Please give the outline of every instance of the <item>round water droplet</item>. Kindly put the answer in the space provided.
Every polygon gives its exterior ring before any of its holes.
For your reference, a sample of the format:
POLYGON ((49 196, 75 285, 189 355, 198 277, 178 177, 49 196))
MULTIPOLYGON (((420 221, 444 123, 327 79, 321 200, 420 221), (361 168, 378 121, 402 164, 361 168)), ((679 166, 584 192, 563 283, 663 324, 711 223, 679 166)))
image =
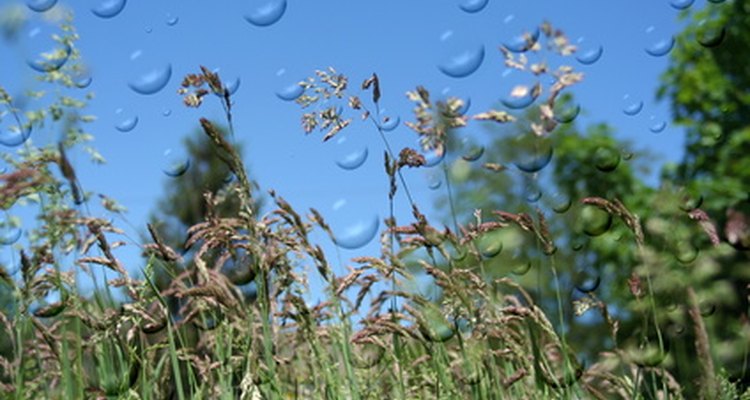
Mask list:
POLYGON ((57 0, 26 0, 26 4, 31 11, 40 12, 44 12, 50 9, 57 4, 57 0))
POLYGON ((270 26, 278 22, 283 16, 287 7, 287 0, 251 0, 252 10, 243 17, 251 24, 258 27, 265 27, 270 26))
POLYGON ((511 268, 510 270, 512 274, 519 276, 525 275, 532 267, 532 262, 520 249, 516 248, 513 252, 510 262, 511 268))
POLYGON ((155 94, 164 88, 168 83, 171 77, 172 72, 172 68, 170 63, 154 59, 148 59, 152 57, 145 56, 142 51, 138 50, 131 54, 131 69, 134 73, 128 82, 128 86, 134 91, 140 94, 146 95, 155 94))
POLYGON ((417 148, 419 153, 425 157, 425 167, 433 167, 439 164, 444 160, 446 153, 444 150, 440 149, 424 150, 417 141, 417 148))
POLYGON ((535 203, 539 201, 542 197, 543 195, 542 191, 534 185, 528 185, 525 190, 525 197, 527 202, 531 203, 535 203))
POLYGON ((15 147, 24 143, 30 138, 32 130, 31 124, 26 119, 24 114, 21 110, 17 110, 14 114, 6 109, 0 111, 0 144, 9 147, 15 147))
POLYGON ((59 28, 50 24, 50 22, 36 19, 30 23, 31 27, 26 33, 24 40, 27 48, 26 64, 34 70, 38 72, 49 72, 58 70, 66 63, 70 56, 72 49, 69 44, 56 38, 63 37, 63 33, 59 28))
POLYGON ((97 6, 91 9, 92 13, 98 17, 107 19, 112 18, 120 14, 123 10, 126 4, 126 0, 103 0, 98 3, 97 6))
POLYGON ((622 97, 625 104, 622 112, 629 116, 634 116, 641 112, 643 108, 643 101, 639 100, 635 100, 631 99, 630 95, 626 95, 622 97))
POLYGON ((572 204, 572 199, 565 194, 558 192, 552 196, 551 203, 551 207, 554 212, 559 213, 565 213, 571 208, 572 204))
POLYGON ((328 220, 334 235, 334 240, 335 244, 344 249, 357 249, 362 247, 369 243, 377 235, 379 224, 379 218, 377 214, 366 211, 368 208, 366 204, 360 207, 350 204, 346 199, 340 199, 332 205, 333 214, 328 220))
POLYGON ((471 106, 471 98, 467 97, 466 99, 462 101, 462 105, 458 108, 457 112, 461 115, 466 115, 471 106))
POLYGON ((363 148, 359 149, 349 152, 335 162, 341 168, 347 170, 353 170, 358 168, 364 164, 367 159, 368 155, 368 147, 363 148))
POLYGON ((121 132, 129 132, 133 130, 137 125, 139 120, 137 116, 129 115, 125 114, 122 109, 119 109, 114 112, 118 117, 120 122, 118 122, 115 126, 116 129, 121 132))
POLYGON ((710 301, 701 301, 699 304, 699 308, 701 316, 704 317, 708 317, 712 315, 716 312, 717 307, 716 304, 710 301))
POLYGON ((603 46, 601 45, 586 46, 579 43, 579 49, 576 53, 576 60, 580 63, 584 65, 590 65, 596 63, 600 59, 603 54, 603 46))
MULTIPOLYGON (((665 121, 654 121, 649 128, 649 130, 653 133, 660 133, 664 131, 667 126, 667 122, 665 121)), ((656 118, 652 117, 651 117, 652 122, 656 118)))
POLYGON ((472 141, 469 137, 462 138, 462 158, 466 161, 472 162, 478 160, 483 155, 485 150, 484 146, 483 146, 472 141))
POLYGON ((390 132, 394 130, 399 126, 400 122, 400 117, 398 116, 393 117, 387 116, 381 116, 380 125, 381 129, 386 132, 390 132))
POLYGON ((538 41, 540 35, 540 31, 538 27, 536 27, 532 30, 525 31, 518 35, 514 36, 508 41, 503 43, 503 46, 512 52, 519 53, 525 52, 531 49, 538 41))
POLYGON ((432 190, 436 190, 440 188, 442 184, 442 180, 438 177, 437 176, 433 176, 433 177, 428 178, 428 188, 432 190))
POLYGON ((540 91, 535 89, 536 86, 519 85, 514 88, 511 93, 501 100, 501 103, 507 108, 513 110, 518 110, 526 108, 534 102, 540 93, 540 91))
POLYGON ((242 78, 238 77, 236 78, 225 82, 225 88, 230 95, 234 95, 237 91, 239 88, 241 84, 241 79, 242 78))
POLYGON ((483 44, 475 45, 459 50, 454 50, 438 65, 438 69, 446 75, 455 78, 463 78, 469 76, 479 69, 484 59, 485 53, 483 44))
POLYGON ((553 112, 553 117, 556 122, 565 124, 573 122, 576 119, 580 112, 580 105, 576 103, 577 104, 564 104, 556 103, 553 112))
POLYGON ((695 0, 670 0, 670 5, 674 8, 678 10, 684 10, 692 6, 695 0))
POLYGON ((162 115, 165 117, 167 117, 171 115, 172 113, 171 109, 165 109, 164 111, 163 109, 162 115))
POLYGON ((74 81, 74 85, 78 88, 83 89, 89 87, 92 82, 92 77, 88 76, 84 77, 82 77, 74 81))
POLYGON ((460 9, 468 13, 476 13, 482 11, 488 4, 490 0, 462 0, 459 6, 460 9))
POLYGON ((656 57, 660 57, 669 53, 673 49, 675 42, 673 35, 660 34, 653 26, 646 29, 647 42, 649 45, 645 47, 646 54, 656 57))
POLYGON ((594 164, 597 169, 603 172, 610 172, 615 170, 618 166, 620 162, 621 158, 620 153, 616 150, 606 146, 600 146, 595 152, 593 157, 594 159, 594 164))
POLYGON ((512 163, 521 171, 529 173, 536 173, 543 169, 550 164, 553 154, 553 146, 550 139, 543 137, 539 137, 532 133, 526 133, 518 136, 513 142, 513 158, 512 163))
POLYGON ((20 239, 22 232, 21 228, 13 221, 0 215, 0 244, 5 246, 14 244, 20 239))
POLYGON ((175 16, 170 15, 172 14, 167 14, 165 22, 168 26, 175 26, 179 21, 179 17, 175 16))
POLYGON ((173 177, 179 177, 186 173, 190 165, 190 159, 180 151, 171 149, 168 149, 163 152, 162 171, 168 176, 173 177))
POLYGON ((481 255, 485 258, 491 258, 497 256, 502 251, 503 247, 503 243, 500 239, 500 236, 495 233, 491 232, 485 234, 478 239, 477 244, 478 249, 481 255))
POLYGON ((149 34, 153 32, 153 28, 151 27, 147 27, 144 29, 145 33, 149 34))
POLYGON ((574 238, 571 242, 571 249, 576 252, 581 250, 586 246, 587 242, 586 238, 580 237, 576 237, 578 238, 574 238))
POLYGON ((681 202, 678 207, 685 212, 689 212, 701 207, 703 203, 704 199, 702 195, 688 192, 684 192, 681 197, 681 202))
POLYGON ((726 36, 726 28, 722 25, 717 25, 717 22, 703 19, 698 24, 698 30, 696 35, 696 39, 700 45, 707 48, 711 48, 719 46, 724 40, 726 36))
POLYGON ((607 232, 612 225, 613 219, 611 215, 605 211, 598 208, 592 205, 584 205, 580 210, 578 222, 579 222, 583 232, 587 235, 593 237, 599 236, 607 232))
POLYGON ((675 258, 682 264, 689 264, 696 260, 699 254, 699 250, 691 243, 688 241, 681 241, 676 244, 674 251, 675 258))
POLYGON ((302 84, 304 80, 297 76, 290 76, 286 68, 281 68, 276 73, 276 81, 275 85, 279 88, 275 93, 278 98, 285 101, 293 101, 303 94, 305 90, 302 84))
POLYGON ((573 275, 573 280, 575 288, 582 293, 590 293, 597 290, 601 282, 601 277, 599 271, 594 267, 587 265, 587 266, 576 268, 573 275))

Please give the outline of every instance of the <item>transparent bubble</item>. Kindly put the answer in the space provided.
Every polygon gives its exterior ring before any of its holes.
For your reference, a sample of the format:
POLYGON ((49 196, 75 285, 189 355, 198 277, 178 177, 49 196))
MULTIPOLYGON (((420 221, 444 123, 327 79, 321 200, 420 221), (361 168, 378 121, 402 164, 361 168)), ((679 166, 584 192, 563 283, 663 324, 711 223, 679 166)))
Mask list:
POLYGON ((225 86, 226 91, 231 95, 235 94, 239 88, 241 84, 241 77, 237 77, 234 79, 226 81, 225 86))
POLYGON ((127 115, 122 109, 118 109, 114 112, 119 118, 119 122, 115 126, 116 129, 121 132, 129 132, 133 130, 137 125, 139 121, 138 117, 134 115, 127 115))
POLYGON ((27 65, 37 72, 48 72, 55 71, 62 67, 67 61, 71 55, 72 49, 67 43, 57 40, 52 36, 62 37, 63 34, 58 27, 52 26, 49 22, 43 21, 35 21, 27 32, 25 38, 25 42, 28 47, 26 61, 27 65))
POLYGON ((529 173, 536 173, 543 169, 550 164, 553 154, 553 145, 550 139, 543 137, 539 137, 531 133, 525 133, 516 137, 512 144, 514 151, 512 155, 512 162, 519 170, 529 173))
POLYGON ((0 216, 0 245, 11 245, 17 242, 20 238, 22 233, 22 229, 18 226, 17 222, 5 217, 0 216))
POLYGON ((576 119, 580 112, 580 104, 566 104, 556 103, 553 112, 553 117, 556 122, 565 124, 573 122, 576 119))
POLYGON ((471 98, 468 97, 464 100, 463 100, 462 104, 457 111, 460 115, 466 115, 471 106, 471 98))
POLYGON ((717 308, 716 304, 713 302, 704 300, 699 303, 699 307, 700 313, 702 317, 708 317, 712 315, 716 312, 717 308))
POLYGON ((443 56, 438 64, 438 69, 446 75, 455 78, 462 78, 470 75, 476 71, 481 65, 484 59, 485 52, 482 44, 470 39, 457 35, 451 30, 446 30, 440 37, 442 52, 443 56))
POLYGON ((420 331, 425 337, 428 340, 432 342, 443 342, 451 338, 455 333, 453 324, 445 318, 441 310, 433 306, 430 306, 422 308, 420 318, 418 318, 418 324, 420 331))
POLYGON ((44 12, 50 9, 57 4, 57 0, 26 0, 26 4, 31 11, 40 12, 44 12))
POLYGON ((605 211, 598 208, 592 205, 583 205, 580 210, 578 221, 584 234, 593 237, 599 236, 607 232, 612 227, 613 219, 611 215, 605 211))
POLYGON ((131 64, 129 69, 133 71, 132 78, 128 80, 128 86, 137 93, 145 95, 155 94, 164 88, 168 83, 171 77, 172 71, 171 64, 155 57, 150 57, 144 54, 140 49, 131 54, 130 58, 131 64))
POLYGON ((491 258, 496 256, 501 253, 503 247, 503 243, 499 235, 493 232, 485 234, 477 240, 477 245, 478 249, 481 255, 486 258, 491 258))
POLYGON ((595 63, 600 59, 603 54, 603 50, 604 50, 602 45, 587 45, 583 40, 579 40, 578 45, 578 49, 576 53, 576 60, 580 63, 584 65, 591 65, 595 63))
POLYGON ((285 101, 293 101, 295 100, 304 93, 304 88, 302 84, 304 80, 300 77, 290 76, 286 68, 281 68, 276 73, 276 84, 279 89, 274 92, 278 98, 285 101))
POLYGON ((645 48, 646 53, 655 57, 660 57, 666 55, 673 49, 675 42, 674 36, 661 33, 660 34, 655 27, 651 26, 646 29, 647 43, 649 43, 645 48))
POLYGON ((386 132, 390 132, 394 130, 399 126, 400 122, 400 117, 398 116, 393 117, 382 115, 382 112, 379 124, 381 129, 386 132))
POLYGON ((643 108, 644 103, 640 100, 635 100, 630 97, 630 95, 624 95, 623 100, 625 105, 622 112, 629 116, 634 116, 640 113, 643 108))
POLYGON ((528 186, 526 191, 525 194, 526 201, 530 203, 536 203, 541 199, 543 195, 542 191, 538 188, 532 186, 528 186))
POLYGON ((364 164, 367 159, 368 155, 368 147, 366 147, 349 152, 335 162, 341 168, 347 170, 353 170, 358 168, 364 164))
POLYGON ((92 77, 88 76, 84 77, 82 77, 74 81, 74 85, 78 88, 82 89, 86 88, 91 85, 92 81, 93 81, 92 77))
POLYGON ((179 177, 186 173, 190 166, 190 160, 183 152, 179 150, 168 149, 163 152, 162 170, 168 177, 179 177))
POLYGON ((518 85, 506 97, 501 100, 501 103, 507 108, 513 110, 518 110, 523 109, 531 105, 539 95, 540 91, 535 89, 535 85, 518 85))
POLYGON ((360 205, 356 206, 350 203, 345 199, 340 199, 332 205, 333 217, 329 219, 334 236, 334 240, 335 244, 344 249, 357 249, 362 247, 369 243, 377 235, 379 224, 379 218, 377 214, 365 211, 367 210, 366 205, 360 205))
POLYGON ((440 188, 442 184, 442 180, 438 177, 437 176, 433 176, 428 178, 428 188, 432 190, 436 190, 440 188))
POLYGON ((151 27, 147 27, 144 29, 145 33, 149 34, 153 32, 153 28, 151 27))
POLYGON ((460 9, 468 13, 476 13, 482 11, 488 4, 490 0, 462 0, 459 6, 460 9))
POLYGON ((503 46, 512 52, 519 53, 525 52, 531 49, 538 41, 540 35, 540 31, 538 26, 531 30, 527 30, 513 37, 509 41, 503 42, 503 46))
POLYGON ((171 115, 172 114, 172 110, 170 109, 165 109, 162 111, 162 115, 165 117, 167 117, 171 115))
POLYGON ((441 163, 445 159, 446 152, 438 149, 426 150, 422 149, 421 144, 417 143, 417 148, 421 155, 425 156, 425 167, 433 167, 441 163))
POLYGON ((689 264, 696 260, 699 254, 698 248, 693 245, 690 241, 679 241, 675 246, 674 253, 675 257, 680 263, 685 264, 689 264))
POLYGON ((98 17, 107 19, 112 18, 120 14, 124 8, 126 4, 126 0, 105 0, 98 2, 97 6, 91 9, 92 13, 98 17))
POLYGON ((484 146, 474 142, 467 137, 462 139, 462 149, 463 151, 461 157, 466 161, 472 162, 477 160, 481 158, 485 150, 484 146))
POLYGON ((615 170, 619 165, 621 158, 620 152, 610 147, 606 146, 601 146, 596 149, 594 156, 594 164, 596 168, 600 171, 605 172, 610 172, 615 170))
POLYGON ((726 30, 723 25, 715 26, 715 22, 703 19, 698 24, 698 31, 696 37, 696 39, 700 45, 707 48, 711 48, 719 46, 724 40, 726 36, 726 30))
POLYGON ((514 249, 510 262, 511 268, 510 270, 512 274, 519 276, 525 275, 532 267, 532 261, 519 249, 514 249))
POLYGON ((573 282, 576 289, 583 293, 590 293, 596 291, 600 285, 601 281, 601 276, 597 268, 589 265, 576 268, 573 274, 573 282))
POLYGON ((582 250, 586 245, 587 244, 587 240, 585 238, 581 237, 575 237, 571 242, 570 246, 572 250, 577 252, 578 251, 582 250))
POLYGON ((253 0, 249 2, 253 5, 251 11, 244 16, 247 22, 258 27, 265 27, 270 26, 278 22, 283 16, 287 7, 287 0, 253 0))
POLYGON ((670 0, 670 5, 674 8, 678 10, 684 10, 692 6, 695 0, 670 0))
POLYGON ((557 213, 565 213, 571 208, 572 204, 572 199, 567 195, 563 193, 557 192, 552 196, 551 201, 551 206, 553 211, 557 213))
POLYGON ((7 110, 0 110, 0 144, 9 147, 15 147, 24 143, 30 138, 32 130, 31 124, 27 120, 23 112, 19 110, 13 113, 7 110))
POLYGON ((663 132, 666 128, 667 126, 667 122, 665 121, 654 121, 656 117, 651 117, 652 122, 649 128, 649 130, 653 133, 659 133, 663 132))
POLYGON ((171 15, 172 14, 167 14, 166 17, 165 23, 169 26, 175 26, 179 21, 179 17, 171 15))

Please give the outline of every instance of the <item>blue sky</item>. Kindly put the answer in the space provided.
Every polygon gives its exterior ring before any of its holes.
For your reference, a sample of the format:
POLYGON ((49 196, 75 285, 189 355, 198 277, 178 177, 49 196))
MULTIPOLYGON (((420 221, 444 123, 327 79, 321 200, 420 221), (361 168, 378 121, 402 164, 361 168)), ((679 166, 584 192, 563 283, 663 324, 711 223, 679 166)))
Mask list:
MULTIPOLYGON (((305 135, 300 125, 300 107, 277 97, 276 92, 328 65, 349 76, 353 93, 359 92, 359 83, 375 71, 379 75, 383 94, 380 106, 403 122, 387 136, 393 147, 416 146, 416 134, 402 123, 414 120, 405 92, 421 84, 437 95, 441 93, 471 99, 470 115, 494 107, 518 82, 516 73, 507 74, 498 46, 546 20, 559 28, 583 51, 603 46, 602 58, 589 66, 570 60, 586 77, 572 90, 584 111, 576 123, 606 122, 615 127, 617 135, 659 156, 655 171, 662 162, 679 160, 685 134, 670 123, 669 105, 654 100, 659 74, 667 67, 668 56, 656 57, 645 51, 680 31, 679 6, 694 10, 710 5, 706 0, 645 0, 611 1, 573 0, 488 0, 485 7, 480 0, 415 0, 345 1, 278 0, 214 2, 184 1, 60 1, 46 13, 68 9, 74 11, 83 61, 90 67, 92 82, 86 89, 95 93, 87 112, 98 117, 87 129, 96 137, 94 144, 109 162, 103 166, 93 165, 82 152, 70 155, 85 190, 108 194, 129 208, 128 219, 136 227, 144 227, 146 218, 170 178, 162 172, 169 159, 164 152, 179 153, 182 138, 197 128, 198 117, 222 118, 221 107, 212 98, 198 110, 185 108, 176 92, 183 75, 198 71, 199 64, 218 71, 225 81, 239 82, 233 106, 237 139, 244 144, 246 163, 264 190, 273 188, 301 212, 315 206, 339 232, 388 216, 387 181, 382 165, 383 144, 371 124, 357 121, 340 137, 323 144, 321 132, 305 135), (450 77, 437 67, 462 52, 483 46, 485 56, 477 71, 465 77, 450 77), (155 68, 165 70, 168 65, 171 75, 163 88, 152 94, 138 94, 138 79, 155 68), (351 170, 342 169, 336 162, 366 148, 369 154, 362 166, 351 170), (275 23, 261 27, 275 18, 257 21, 257 12, 283 11, 275 23), (136 116, 139 121, 133 129, 123 133, 115 127, 136 116), (642 110, 630 116, 622 110, 642 100, 642 110), (664 120, 668 126, 658 134, 648 129, 664 120)), ((0 84, 11 93, 37 87, 26 57, 40 46, 26 36, 16 45, 0 42, 0 84)), ((406 171, 406 177, 416 200, 433 219, 442 215, 430 207, 439 191, 429 190, 429 171, 406 171)), ((358 250, 341 249, 341 259, 378 251, 377 239, 358 250)), ((58 133, 51 126, 32 133, 35 143, 56 140, 58 133)), ((412 219, 403 192, 397 198, 397 215, 404 224, 412 219)), ((21 3, 31 19, 26 31, 43 22, 41 16, 22 3, 0 0, 0 6, 21 3)), ((492 138, 478 124, 468 133, 483 142, 492 138)), ((33 8, 55 1, 28 0, 33 8)), ((15 150, 0 145, 0 151, 15 150)))

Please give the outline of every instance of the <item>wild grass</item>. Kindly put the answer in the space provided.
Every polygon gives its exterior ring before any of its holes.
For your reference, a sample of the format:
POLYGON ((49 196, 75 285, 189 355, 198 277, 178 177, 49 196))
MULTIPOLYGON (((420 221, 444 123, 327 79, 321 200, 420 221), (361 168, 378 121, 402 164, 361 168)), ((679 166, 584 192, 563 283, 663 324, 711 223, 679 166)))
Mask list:
MULTIPOLYGON (((337 239, 320 212, 300 213, 279 194, 271 191, 272 211, 261 215, 255 207, 257 194, 233 140, 231 96, 218 74, 205 68, 184 78, 180 91, 187 106, 198 107, 205 101, 220 101, 231 133, 226 136, 208 118, 198 120, 220 159, 236 178, 224 193, 201 193, 206 205, 205 219, 185 232, 190 253, 167 246, 155 226, 148 225, 150 239, 141 244, 145 266, 124 265, 116 250, 131 242, 111 219, 90 216, 84 204, 91 199, 83 193, 65 153, 84 139, 72 129, 57 145, 38 148, 28 142, 18 158, 8 158, 13 170, 0 175, 3 208, 8 211, 25 198, 38 197, 38 231, 14 251, 21 267, 19 280, 2 268, 3 284, 13 293, 12 304, 0 314, 6 351, 0 358, 2 398, 235 399, 469 399, 631 399, 736 398, 738 389, 714 366, 711 342, 692 280, 681 286, 691 334, 682 338, 684 351, 699 365, 697 392, 685 392, 686 383, 674 375, 664 327, 665 311, 657 298, 658 276, 665 267, 656 260, 639 216, 619 199, 590 196, 578 200, 614 218, 627 233, 623 246, 631 246, 638 258, 628 281, 633 309, 614 309, 592 291, 584 291, 573 303, 562 287, 563 273, 556 260, 558 249, 548 213, 495 210, 490 216, 476 212, 471 224, 452 207, 452 228, 434 226, 414 202, 402 169, 425 167, 422 151, 451 152, 451 132, 476 120, 500 124, 521 124, 539 138, 554 135, 559 123, 552 111, 566 90, 584 77, 566 65, 555 68, 503 49, 507 65, 534 75, 554 77, 553 85, 516 88, 514 96, 544 97, 528 121, 495 109, 467 116, 460 98, 437 100, 421 85, 406 95, 414 104, 415 120, 406 124, 419 135, 423 149, 393 149, 383 133, 380 109, 381 83, 375 73, 360 85, 371 99, 348 95, 348 78, 331 67, 302 83, 307 93, 297 100, 302 108, 328 100, 340 100, 370 123, 383 140, 385 177, 390 183, 391 212, 380 235, 380 255, 355 257, 348 274, 335 274, 323 249, 310 238, 316 228, 337 239), (534 255, 551 268, 543 270, 552 298, 538 299, 514 274, 498 277, 485 271, 486 249, 478 244, 491 233, 514 229, 522 234, 534 255), (599 312, 610 336, 591 362, 581 360, 580 338, 567 333, 571 306, 577 315, 599 312), (78 270, 89 276, 94 268, 109 270, 107 285, 88 298, 78 293, 78 270), (311 306, 305 296, 310 287, 305 265, 324 281, 325 301, 311 306), (436 299, 407 288, 419 273, 429 277, 441 294, 436 299), (643 324, 632 345, 625 345, 619 332, 621 315, 643 324), (404 190, 413 219, 398 222, 392 212, 399 190, 404 190), (216 212, 226 201, 238 201, 239 211, 229 217, 216 212), (251 300, 238 288, 253 281, 257 286, 257 298, 251 300), (172 272, 167 286, 157 284, 157 274, 172 272), (126 301, 115 301, 111 290, 123 290, 126 301), (223 267, 234 264, 231 275, 223 267)), ((304 132, 322 131, 327 141, 353 122, 334 104, 302 114, 304 132)), ((561 32, 544 23, 540 42, 529 36, 529 51, 546 51, 564 59, 576 51, 561 32)), ((690 215, 718 247, 712 221, 695 208, 690 215)), ((56 84, 68 86, 71 63, 46 75, 56 84)), ((102 197, 103 206, 117 215, 119 209, 111 198, 102 197)), ((3 91, 3 104, 14 115, 13 99, 3 91)), ((486 163, 485 168, 502 174, 506 166, 486 163)), ((63 39, 74 49, 73 34, 63 39)))

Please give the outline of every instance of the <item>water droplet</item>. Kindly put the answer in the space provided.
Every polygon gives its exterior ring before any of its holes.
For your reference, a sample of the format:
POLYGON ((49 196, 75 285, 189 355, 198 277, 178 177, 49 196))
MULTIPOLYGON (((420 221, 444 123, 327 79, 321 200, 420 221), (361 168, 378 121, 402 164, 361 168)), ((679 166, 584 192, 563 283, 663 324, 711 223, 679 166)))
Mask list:
POLYGON ((536 203, 542 198, 543 194, 541 190, 534 185, 528 185, 526 188, 525 193, 525 197, 527 202, 532 203, 536 203))
POLYGON ((93 14, 101 18, 106 18, 104 19, 112 18, 120 14, 124 8, 126 4, 126 0, 106 0, 99 2, 99 4, 91 10, 93 14))
POLYGON ((21 228, 13 221, 4 217, 0 217, 0 244, 5 246, 14 244, 20 239, 22 232, 21 228))
POLYGON ((707 48, 711 48, 719 46, 722 43, 726 36, 726 28, 722 25, 716 27, 716 22, 703 19, 698 24, 698 31, 696 35, 696 39, 700 45, 707 48))
POLYGON ((708 0, 710 3, 719 4, 724 2, 726 0, 708 0))
POLYGON ((468 13, 476 13, 482 11, 486 7, 490 0, 463 0, 459 5, 460 9, 468 13))
POLYGON ((433 176, 429 178, 428 179, 428 188, 432 190, 436 190, 440 188, 442 184, 442 180, 438 177, 437 176, 433 176))
POLYGON ((579 49, 577 52, 576 58, 578 62, 584 65, 591 65, 595 63, 600 59, 603 54, 603 45, 598 45, 586 46, 582 43, 582 39, 579 43, 579 49))
POLYGON ((151 27, 147 27, 144 29, 145 33, 149 34, 153 32, 153 28, 151 27))
POLYGON ((484 235, 478 239, 477 246, 481 255, 486 258, 491 258, 497 256, 502 251, 503 247, 503 243, 500 239, 500 236, 491 232, 484 235))
POLYGON ((537 82, 534 86, 519 85, 514 88, 508 96, 501 100, 501 103, 507 108, 514 110, 524 109, 529 106, 534 102, 541 92, 537 82))
POLYGON ((417 142, 417 148, 420 153, 425 157, 425 167, 433 167, 441 163, 445 159, 446 152, 438 149, 426 150, 422 149, 421 145, 417 142))
POLYGON ((706 317, 708 317, 714 314, 717 308, 716 304, 710 301, 701 301, 699 304, 699 308, 701 316, 706 317))
POLYGON ((142 51, 138 50, 131 54, 130 58, 132 62, 131 68, 134 72, 133 78, 128 81, 128 86, 134 91, 140 94, 147 95, 155 94, 166 86, 171 78, 172 68, 170 63, 151 59, 145 56, 142 51))
POLYGON ((306 91, 302 85, 304 79, 298 79, 298 77, 293 77, 287 72, 286 68, 281 68, 276 73, 277 87, 281 87, 275 93, 278 98, 285 101, 294 101, 306 91))
POLYGON ((225 88, 227 92, 231 95, 235 94, 239 88, 241 83, 241 79, 242 78, 238 77, 236 79, 230 80, 225 83, 225 88))
MULTIPOLYGON (((129 132, 133 130, 137 125, 139 120, 137 116, 126 116, 123 118, 122 116, 120 122, 115 125, 116 129, 121 132, 129 132)), ((123 115, 123 109, 119 109, 114 112, 119 116, 123 115)))
POLYGON ((634 116, 641 112, 643 108, 643 101, 631 99, 630 95, 626 95, 622 97, 625 105, 622 112, 629 116, 634 116))
POLYGON ((31 135, 32 128, 30 123, 26 119, 24 113, 20 110, 14 113, 7 110, 0 110, 0 144, 9 147, 16 147, 26 142, 31 135))
POLYGON ((335 162, 339 167, 346 170, 353 170, 358 168, 364 164, 367 159, 368 155, 368 148, 364 147, 350 152, 346 154, 335 162))
POLYGON ((88 76, 87 77, 83 77, 74 81, 74 83, 77 88, 83 89, 89 87, 92 82, 92 77, 88 76))
POLYGON ((170 116, 172 113, 171 109, 164 109, 162 113, 163 116, 166 117, 170 116))
POLYGON ((674 251, 675 258, 682 264, 689 264, 696 260, 699 254, 699 250, 691 243, 688 241, 681 241, 676 244, 674 251))
POLYGON ((511 264, 511 273, 518 276, 522 276, 526 274, 532 267, 532 263, 530 259, 519 249, 515 249, 512 257, 510 262, 511 264))
POLYGON ((652 116, 650 119, 653 121, 649 129, 652 133, 660 133, 664 131, 667 126, 667 122, 663 121, 655 122, 655 117, 652 116))
POLYGON ((26 0, 26 4, 31 11, 40 12, 44 12, 50 9, 57 4, 57 0, 26 0))
POLYGON ((692 6, 695 0, 670 0, 670 5, 674 8, 678 10, 684 10, 692 6))
POLYGON ((266 27, 277 23, 283 16, 287 7, 287 0, 251 0, 252 7, 252 11, 243 17, 251 24, 258 27, 266 27))
POLYGON ((554 120, 560 123, 564 124, 573 122, 576 119, 580 112, 580 104, 569 104, 556 103, 553 112, 553 116, 554 120))
POLYGON ((63 36, 62 32, 57 27, 51 26, 49 22, 43 21, 39 21, 34 23, 32 27, 27 33, 25 38, 28 49, 26 61, 31 68, 38 72, 49 72, 58 70, 66 63, 70 56, 72 49, 68 44, 55 39, 63 36))
POLYGON ((587 240, 585 238, 581 237, 577 237, 572 240, 571 245, 571 249, 574 251, 579 251, 583 249, 586 245, 587 244, 587 240))
POLYGON ((514 153, 512 162, 519 170, 529 173, 534 173, 538 172, 550 164, 553 154, 553 147, 551 141, 546 138, 537 136, 531 133, 527 133, 518 136, 513 142, 514 153))
POLYGON ((462 145, 463 153, 461 157, 465 160, 471 162, 476 161, 481 158, 484 153, 485 149, 482 145, 472 142, 469 137, 462 138, 462 145))
POLYGON ((466 115, 471 106, 471 98, 467 97, 463 102, 463 103, 460 108, 458 108, 457 112, 461 115, 466 115))
POLYGON ((584 233, 589 236, 594 237, 599 236, 607 232, 610 228, 613 222, 613 219, 611 215, 605 211, 598 208, 592 205, 585 205, 581 208, 578 220, 584 233))
POLYGON ((400 117, 398 116, 393 117, 387 116, 382 115, 384 113, 381 113, 381 118, 380 125, 381 129, 386 132, 390 132, 394 130, 399 126, 400 122, 400 117))
POLYGON ((503 46, 512 52, 519 53, 525 52, 531 49, 536 44, 538 40, 540 35, 540 31, 538 27, 536 27, 533 30, 524 32, 519 35, 513 37, 508 41, 503 43, 503 46))
POLYGON ((601 277, 599 271, 595 268, 591 266, 587 266, 581 267, 575 269, 573 276, 574 285, 577 290, 583 293, 590 293, 597 290, 601 282, 601 277))
POLYGON ((175 26, 179 21, 179 17, 175 16, 170 15, 172 14, 167 14, 166 17, 165 23, 169 26, 175 26))
POLYGON ((330 219, 331 227, 334 234, 334 240, 335 244, 344 249, 357 249, 362 247, 369 243, 377 235, 379 224, 379 218, 377 214, 372 214, 362 211, 351 205, 344 199, 340 199, 334 203, 332 208, 334 212, 334 217, 330 219))
POLYGON ((551 206, 553 211, 557 213, 564 213, 568 211, 572 205, 572 199, 565 194, 558 192, 552 196, 551 202, 552 202, 551 206))
POLYGON ((163 164, 162 171, 168 176, 173 177, 179 177, 186 173, 190 165, 190 159, 181 152, 171 149, 166 149, 163 154, 163 164))
POLYGON ((647 42, 651 44, 645 48, 646 53, 655 57, 660 57, 666 55, 673 49, 675 42, 674 36, 670 35, 659 34, 657 30, 652 26, 646 29, 647 42))
POLYGON ((445 57, 443 62, 438 65, 438 69, 446 75, 455 78, 463 78, 469 76, 479 69, 484 59, 485 53, 483 44, 471 45, 459 50, 453 49, 449 52, 449 56, 445 57))
POLYGON ((615 170, 618 166, 621 160, 621 156, 619 152, 612 148, 607 146, 601 146, 595 151, 594 156, 594 161, 595 167, 599 170, 603 172, 610 172, 615 170))
POLYGON ((680 209, 686 212, 689 212, 693 210, 702 206, 704 200, 703 195, 689 192, 684 192, 681 198, 681 202, 679 206, 680 209))

